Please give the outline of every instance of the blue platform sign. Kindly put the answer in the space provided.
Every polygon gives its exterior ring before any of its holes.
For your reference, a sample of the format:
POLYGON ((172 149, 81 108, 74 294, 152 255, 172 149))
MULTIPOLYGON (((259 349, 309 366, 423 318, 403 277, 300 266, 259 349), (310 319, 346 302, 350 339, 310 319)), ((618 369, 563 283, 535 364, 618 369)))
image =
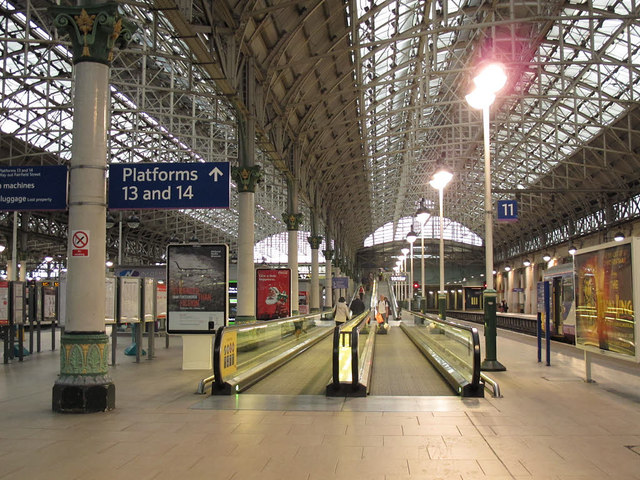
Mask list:
POLYGON ((111 164, 109 168, 109 186, 108 205, 110 209, 181 209, 210 208, 229 208, 230 196, 230 167, 228 162, 215 162, 201 163, 193 162, 191 163, 157 163, 111 164))
POLYGON ((348 284, 349 278, 347 277, 333 277, 332 280, 332 287, 335 289, 346 289, 348 288, 348 284))
POLYGON ((53 166, 0 166, 0 210, 5 211, 50 210, 67 210, 67 180, 68 176, 67 167, 63 165, 53 166))
POLYGON ((518 215, 517 200, 499 200, 497 203, 497 221, 504 222, 516 222, 518 219, 518 215))

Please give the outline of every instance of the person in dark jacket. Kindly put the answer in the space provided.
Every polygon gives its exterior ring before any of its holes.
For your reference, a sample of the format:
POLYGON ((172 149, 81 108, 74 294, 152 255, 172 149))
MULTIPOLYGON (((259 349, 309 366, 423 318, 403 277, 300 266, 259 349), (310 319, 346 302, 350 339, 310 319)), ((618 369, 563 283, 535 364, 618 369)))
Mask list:
POLYGON ((351 301, 350 308, 353 316, 357 316, 365 311, 365 306, 362 300, 357 296, 351 301))

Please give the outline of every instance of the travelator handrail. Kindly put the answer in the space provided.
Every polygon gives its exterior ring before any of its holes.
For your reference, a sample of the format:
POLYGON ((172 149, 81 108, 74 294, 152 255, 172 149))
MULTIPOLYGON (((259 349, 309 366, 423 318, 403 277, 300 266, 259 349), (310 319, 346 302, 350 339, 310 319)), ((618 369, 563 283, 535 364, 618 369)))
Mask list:
POLYGON ((398 319, 400 315, 399 314, 397 299, 395 293, 395 291, 390 281, 388 280, 387 279, 387 283, 389 291, 389 295, 391 298, 390 302, 393 313, 393 318, 398 319))
MULTIPOLYGON (((407 313, 414 317, 414 326, 410 327, 401 322, 401 327, 409 337, 455 390, 462 396, 484 397, 484 379, 481 373, 480 342, 477 328, 452 321, 448 319, 444 320, 435 315, 409 311, 407 313), (464 354, 468 358, 463 358, 464 354)), ((499 392, 499 387, 493 380, 492 387, 499 392)))
POLYGON ((322 312, 265 321, 257 321, 217 328, 213 343, 213 375, 201 380, 197 389, 198 393, 204 393, 207 384, 212 383, 212 394, 228 394, 237 393, 249 387, 282 365, 309 348, 330 334, 333 329, 316 324, 316 320, 321 320, 322 312), (305 331, 305 336, 297 335, 298 330, 305 331))
POLYGON ((332 382, 327 386, 326 391, 327 396, 366 396, 369 388, 373 349, 375 338, 374 332, 370 330, 362 355, 359 351, 359 335, 368 324, 372 311, 368 308, 366 311, 341 325, 335 327, 333 331, 332 372, 332 382))

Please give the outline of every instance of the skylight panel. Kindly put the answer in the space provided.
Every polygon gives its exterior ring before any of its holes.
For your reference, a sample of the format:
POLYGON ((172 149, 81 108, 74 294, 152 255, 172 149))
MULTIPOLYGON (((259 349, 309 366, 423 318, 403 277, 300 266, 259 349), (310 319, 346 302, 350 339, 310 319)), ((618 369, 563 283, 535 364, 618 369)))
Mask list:
POLYGON ((629 50, 628 46, 625 42, 613 41, 605 50, 605 55, 610 57, 619 61, 625 61, 629 54, 629 50))
POLYGON ((0 129, 3 133, 8 134, 13 134, 17 132, 20 128, 20 125, 11 119, 6 117, 0 121, 0 129))

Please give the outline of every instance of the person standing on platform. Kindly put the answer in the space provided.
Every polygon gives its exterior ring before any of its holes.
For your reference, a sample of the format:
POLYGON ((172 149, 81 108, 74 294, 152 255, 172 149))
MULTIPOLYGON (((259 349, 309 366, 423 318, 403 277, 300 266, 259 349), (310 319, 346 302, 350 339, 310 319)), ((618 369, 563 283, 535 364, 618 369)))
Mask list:
POLYGON ((349 308, 346 304, 345 297, 340 297, 334 311, 334 318, 336 326, 340 326, 350 319, 350 312, 349 308))
POLYGON ((352 301, 350 305, 350 308, 353 316, 357 316, 365 311, 365 306, 361 298, 357 297, 355 297, 352 301))
POLYGON ((388 323, 388 315, 387 302, 386 304, 384 295, 380 295, 380 299, 377 305, 377 312, 381 315, 383 319, 383 323, 388 323))
POLYGON ((387 316, 387 320, 388 320, 389 316, 392 315, 392 311, 390 302, 388 298, 388 297, 385 296, 384 299, 386 306, 387 316))

